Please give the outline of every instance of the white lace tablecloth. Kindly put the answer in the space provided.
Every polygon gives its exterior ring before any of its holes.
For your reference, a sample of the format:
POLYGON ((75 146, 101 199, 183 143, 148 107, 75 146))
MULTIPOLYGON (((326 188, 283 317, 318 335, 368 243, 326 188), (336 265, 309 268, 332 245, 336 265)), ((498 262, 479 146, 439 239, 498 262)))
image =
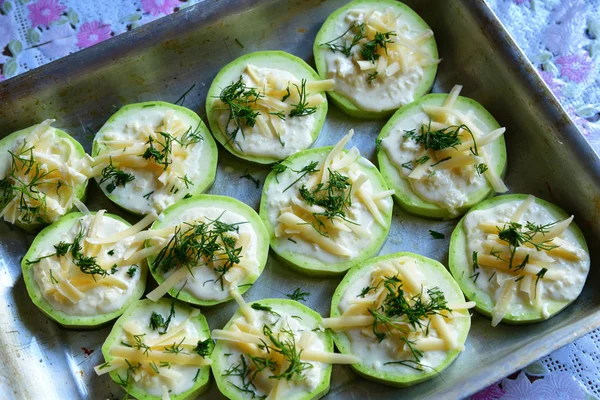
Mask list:
MULTIPOLYGON (((600 0, 487 0, 568 112, 583 134, 600 154, 600 0)), ((0 81, 74 52, 196 3, 201 0, 0 0, 0 81)), ((600 397, 600 329, 542 359, 516 374, 501 381, 476 394, 471 398, 480 400, 497 399, 590 399, 600 397)))

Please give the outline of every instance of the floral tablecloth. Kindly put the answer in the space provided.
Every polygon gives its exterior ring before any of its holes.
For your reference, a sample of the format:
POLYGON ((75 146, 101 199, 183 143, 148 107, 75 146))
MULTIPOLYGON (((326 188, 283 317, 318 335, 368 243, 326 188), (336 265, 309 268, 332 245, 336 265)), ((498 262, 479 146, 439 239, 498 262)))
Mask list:
MULTIPOLYGON (((529 58, 538 69, 542 77, 561 102, 582 133, 600 154, 600 0, 487 0, 529 58)), ((0 81, 92 45, 193 4, 202 0, 0 0, 0 81)), ((600 397, 600 330, 597 330, 476 394, 471 399, 591 399, 600 397)))

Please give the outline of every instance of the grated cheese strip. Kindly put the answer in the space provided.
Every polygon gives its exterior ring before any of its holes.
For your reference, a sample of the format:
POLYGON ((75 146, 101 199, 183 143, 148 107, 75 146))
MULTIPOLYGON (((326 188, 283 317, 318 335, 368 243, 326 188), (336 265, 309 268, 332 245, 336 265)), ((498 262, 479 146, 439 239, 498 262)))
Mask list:
POLYGON ((434 36, 434 34, 432 30, 425 30, 420 34, 416 36, 412 39, 415 44, 420 45, 424 42, 430 38, 434 36))
POLYGON ((124 358, 117 358, 112 360, 111 360, 108 365, 104 364, 98 365, 94 367, 94 370, 98 376, 100 376, 110 372, 126 366, 126 362, 124 358))
POLYGON ((286 212, 280 216, 277 220, 281 223, 289 226, 299 233, 301 237, 320 246, 327 252, 337 255, 350 257, 352 254, 349 250, 339 245, 329 238, 323 236, 314 230, 314 228, 307 222, 295 215, 289 212, 286 212))
POLYGON ((479 152, 483 157, 487 165, 490 166, 484 173, 484 175, 496 193, 504 193, 508 191, 508 188, 500 176, 497 174, 490 161, 485 148, 481 148, 479 152))
POLYGON ((250 64, 248 64, 245 69, 245 71, 247 74, 252 80, 257 85, 261 85, 262 83, 260 79, 258 77, 254 66, 250 64))
POLYGON ((329 178, 328 169, 334 159, 337 155, 341 153, 346 144, 347 144, 354 134, 354 130, 352 128, 334 147, 329 153, 326 157, 323 163, 321 170, 321 178, 320 183, 325 184, 329 178))
POLYGON ((105 244, 114 243, 127 238, 136 234, 141 231, 156 220, 158 216, 156 213, 152 212, 152 213, 146 215, 134 225, 112 236, 104 238, 87 238, 86 241, 93 244, 105 244))
POLYGON ((370 194, 365 192, 364 188, 360 188, 362 189, 355 191, 357 197, 366 207, 372 215, 376 222, 382 226, 386 226, 385 221, 377 206, 372 199, 370 194))
MULTIPOLYGON (((404 287, 408 290, 404 290, 412 296, 421 293, 422 283, 416 277, 415 272, 419 270, 416 261, 413 259, 406 259, 404 263, 403 263, 398 260, 393 260, 393 264, 400 272, 401 277, 399 278, 403 281, 404 287)), ((423 297, 427 294, 423 293, 423 297)))
POLYGON ((149 350, 145 353, 135 348, 118 345, 111 348, 109 352, 112 356, 124 358, 131 362, 142 362, 159 361, 168 362, 179 365, 207 366, 211 364, 212 360, 204 358, 198 355, 194 354, 178 353, 180 354, 168 353, 160 351, 149 350))
MULTIPOLYGON (((484 241, 482 244, 483 249, 487 251, 489 255, 497 259, 501 259, 500 261, 508 262, 511 255, 511 248, 504 242, 495 235, 489 235, 490 240, 484 241)), ((551 263, 555 261, 554 258, 550 257, 546 252, 536 250, 532 247, 523 246, 515 249, 515 261, 522 262, 525 257, 529 256, 530 259, 544 263, 551 263)))
POLYGON ((331 364, 353 364, 361 362, 360 358, 356 356, 348 354, 342 354, 330 352, 326 352, 304 349, 300 355, 301 360, 305 361, 320 362, 331 364))
MULTIPOLYGON (((326 328, 336 330, 341 330, 354 328, 368 326, 373 324, 374 320, 373 316, 369 315, 361 315, 359 316, 345 316, 328 318, 324 318, 322 321, 323 327, 326 328)), ((363 307, 365 307, 369 304, 364 304, 363 307)))
POLYGON ((187 277, 189 272, 187 268, 181 267, 168 277, 165 281, 152 291, 148 293, 146 297, 151 300, 155 302, 161 298, 170 290, 180 282, 187 277))
POLYGON ((458 97, 464 86, 460 85, 455 85, 451 90, 445 100, 442 107, 453 108, 458 97))
POLYGON ((89 215, 91 213, 90 212, 86 205, 76 196, 72 196, 71 199, 73 204, 79 211, 85 215, 89 215))
POLYGON ((83 298, 84 294, 80 291, 67 280, 60 279, 55 286, 58 292, 74 304, 75 304, 83 298))
POLYGON ((438 338, 426 337, 428 338, 424 338, 418 339, 414 345, 416 349, 424 352, 427 351, 444 351, 448 350, 448 346, 446 342, 442 339, 438 338))
POLYGON ((235 300, 247 321, 252 324, 256 319, 256 315, 254 311, 245 301, 237 288, 238 287, 230 287, 230 293, 231 297, 235 300))
POLYGON ((511 222, 515 222, 517 223, 519 222, 521 217, 529 208, 533 203, 535 201, 535 197, 532 195, 528 195, 528 196, 519 206, 511 218, 511 222))
POLYGON ((408 176, 409 179, 413 179, 418 180, 422 178, 427 172, 428 168, 434 163, 433 156, 432 152, 429 150, 426 154, 429 158, 427 161, 415 167, 408 176))
POLYGON ((127 156, 138 156, 141 154, 143 154, 146 149, 146 145, 142 143, 139 143, 132 146, 125 148, 125 150, 119 150, 112 152, 104 153, 97 156, 93 158, 92 166, 95 167, 99 165, 104 165, 109 163, 111 159, 114 161, 120 158, 127 156))
POLYGON ((467 166, 479 164, 484 163, 484 158, 470 154, 469 154, 467 155, 462 155, 455 157, 453 157, 448 160, 440 162, 432 168, 437 171, 440 170, 450 170, 467 166))
POLYGON ((172 343, 173 339, 179 335, 183 331, 187 328, 188 324, 192 318, 196 317, 200 312, 194 308, 194 311, 187 316, 180 324, 174 327, 171 326, 169 330, 165 335, 161 335, 154 339, 149 339, 146 343, 147 346, 153 347, 172 343))
POLYGON ((460 303, 451 303, 447 304, 447 307, 454 311, 469 309, 473 308, 476 306, 476 302, 472 301, 468 301, 470 302, 460 303))
POLYGON ((509 306, 515 294, 516 290, 516 282, 511 279, 504 283, 501 291, 500 296, 495 305, 492 312, 492 326, 494 327, 498 325, 502 320, 506 314, 509 306))
POLYGON ((382 192, 372 194, 372 199, 376 201, 379 200, 389 197, 395 194, 395 190, 391 189, 393 190, 382 191, 382 192))
POLYGON ((361 71, 368 71, 373 70, 377 68, 377 66, 376 64, 366 60, 357 60, 356 62, 358 65, 361 71))
POLYGON ((136 264, 159 251, 163 248, 162 244, 157 245, 145 248, 129 256, 127 259, 123 258, 117 262, 117 266, 131 265, 136 264))
MULTIPOLYGON (((519 271, 509 269, 509 263, 505 261, 497 259, 496 257, 488 255, 479 255, 477 259, 479 265, 485 267, 497 269, 507 273, 516 274, 524 274, 537 275, 542 269, 542 268, 531 263, 526 264, 524 268, 519 271)), ((559 281, 565 279, 564 271, 546 269, 548 270, 545 274, 543 279, 559 281)), ((513 264, 519 265, 523 260, 514 258, 513 264)))
POLYGON ((538 234, 534 236, 533 241, 537 243, 541 243, 559 236, 565 231, 573 220, 575 216, 571 215, 570 217, 564 220, 557 223, 550 228, 546 234, 538 234))
POLYGON ((449 349, 456 349, 458 346, 455 335, 450 329, 445 321, 443 316, 436 314, 431 318, 431 322, 433 326, 436 330, 438 334, 445 342, 449 349))
POLYGON ((263 344, 262 338, 260 336, 249 333, 243 332, 234 332, 227 330, 214 329, 211 333, 211 337, 216 340, 222 340, 242 343, 259 344, 263 344))

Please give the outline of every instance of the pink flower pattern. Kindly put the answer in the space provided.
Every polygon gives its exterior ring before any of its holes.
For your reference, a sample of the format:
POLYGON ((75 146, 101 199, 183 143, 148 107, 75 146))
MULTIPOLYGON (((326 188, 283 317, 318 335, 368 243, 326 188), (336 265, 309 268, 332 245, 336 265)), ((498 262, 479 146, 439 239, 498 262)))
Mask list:
POLYGON ((593 65, 592 60, 587 53, 581 53, 577 54, 573 54, 561 56, 556 59, 556 63, 560 68, 561 75, 574 82, 579 83, 585 82, 593 69, 593 65))
POLYGON ((498 382, 482 390, 471 396, 471 400, 494 400, 502 398, 505 394, 505 391, 500 387, 498 382))
POLYGON ((180 6, 181 4, 179 0, 141 0, 142 9, 144 13, 149 13, 154 16, 162 15, 167 15, 172 13, 176 7, 180 6))
POLYGON ((552 74, 546 71, 540 70, 538 71, 546 84, 558 98, 561 94, 561 89, 565 84, 564 82, 560 80, 555 78, 552 74))
POLYGON ((27 6, 29 13, 28 17, 31 21, 33 29, 38 26, 48 27, 53 22, 58 20, 63 12, 67 9, 65 6, 60 4, 57 0, 38 0, 38 1, 27 6))
POLYGON ((92 21, 90 22, 86 22, 81 25, 77 34, 77 41, 76 45, 81 48, 85 48, 91 46, 107 39, 111 37, 111 28, 109 24, 105 24, 100 21, 92 21))

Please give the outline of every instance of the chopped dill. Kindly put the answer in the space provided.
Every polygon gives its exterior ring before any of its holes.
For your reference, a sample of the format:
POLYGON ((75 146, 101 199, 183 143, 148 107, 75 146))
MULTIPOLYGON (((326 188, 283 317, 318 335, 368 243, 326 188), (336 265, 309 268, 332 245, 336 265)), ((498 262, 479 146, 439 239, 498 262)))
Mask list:
POLYGON ((444 234, 433 230, 429 230, 429 233, 433 239, 444 239, 445 237, 445 235, 444 234))
POLYGON ((292 300, 297 301, 306 301, 308 296, 310 296, 310 292, 303 292, 300 287, 299 287, 294 290, 294 292, 290 294, 286 294, 286 296, 292 300))
POLYGON ((111 193, 119 186, 125 187, 124 186, 135 179, 134 175, 123 171, 118 169, 113 165, 112 161, 112 157, 109 157, 109 165, 104 168, 101 173, 101 179, 99 183, 101 185, 105 182, 111 180, 106 186, 106 190, 111 193))
POLYGON ((242 75, 238 80, 222 90, 219 96, 220 100, 229 112, 229 116, 226 125, 225 133, 229 138, 229 140, 234 140, 239 132, 243 135, 243 126, 254 127, 257 118, 260 113, 256 108, 257 102, 263 96, 254 88, 248 87, 242 80, 242 75), (229 126, 232 121, 235 126, 231 131, 229 126))
POLYGON ((260 186, 260 180, 259 180, 248 173, 248 169, 247 168, 244 172, 244 174, 239 177, 245 179, 246 179, 254 183, 254 184, 257 190, 260 186))
POLYGON ((317 109, 316 106, 309 106, 306 100, 307 96, 306 89, 306 79, 302 79, 300 88, 297 84, 293 84, 296 88, 298 92, 299 99, 297 104, 291 104, 294 108, 289 112, 289 116, 291 117, 306 116, 315 113, 317 109))
POLYGON ((320 171, 317 169, 318 163, 319 165, 318 161, 312 161, 301 169, 299 170, 291 170, 301 175, 293 182, 282 191, 284 192, 286 191, 293 186, 308 174, 311 174, 320 171))
POLYGON ((352 53, 352 48, 358 44, 365 36, 365 28, 366 28, 364 23, 358 24, 354 23, 350 28, 341 35, 327 42, 321 44, 321 46, 326 46, 333 52, 340 52, 347 57, 350 57, 352 53), (346 35, 352 31, 355 31, 354 36, 349 44, 346 39, 346 35), (341 44, 335 43, 341 40, 341 44))
POLYGON ((185 103, 186 97, 191 91, 195 88, 196 84, 192 84, 192 86, 185 91, 174 103, 175 104, 181 106, 185 103))

